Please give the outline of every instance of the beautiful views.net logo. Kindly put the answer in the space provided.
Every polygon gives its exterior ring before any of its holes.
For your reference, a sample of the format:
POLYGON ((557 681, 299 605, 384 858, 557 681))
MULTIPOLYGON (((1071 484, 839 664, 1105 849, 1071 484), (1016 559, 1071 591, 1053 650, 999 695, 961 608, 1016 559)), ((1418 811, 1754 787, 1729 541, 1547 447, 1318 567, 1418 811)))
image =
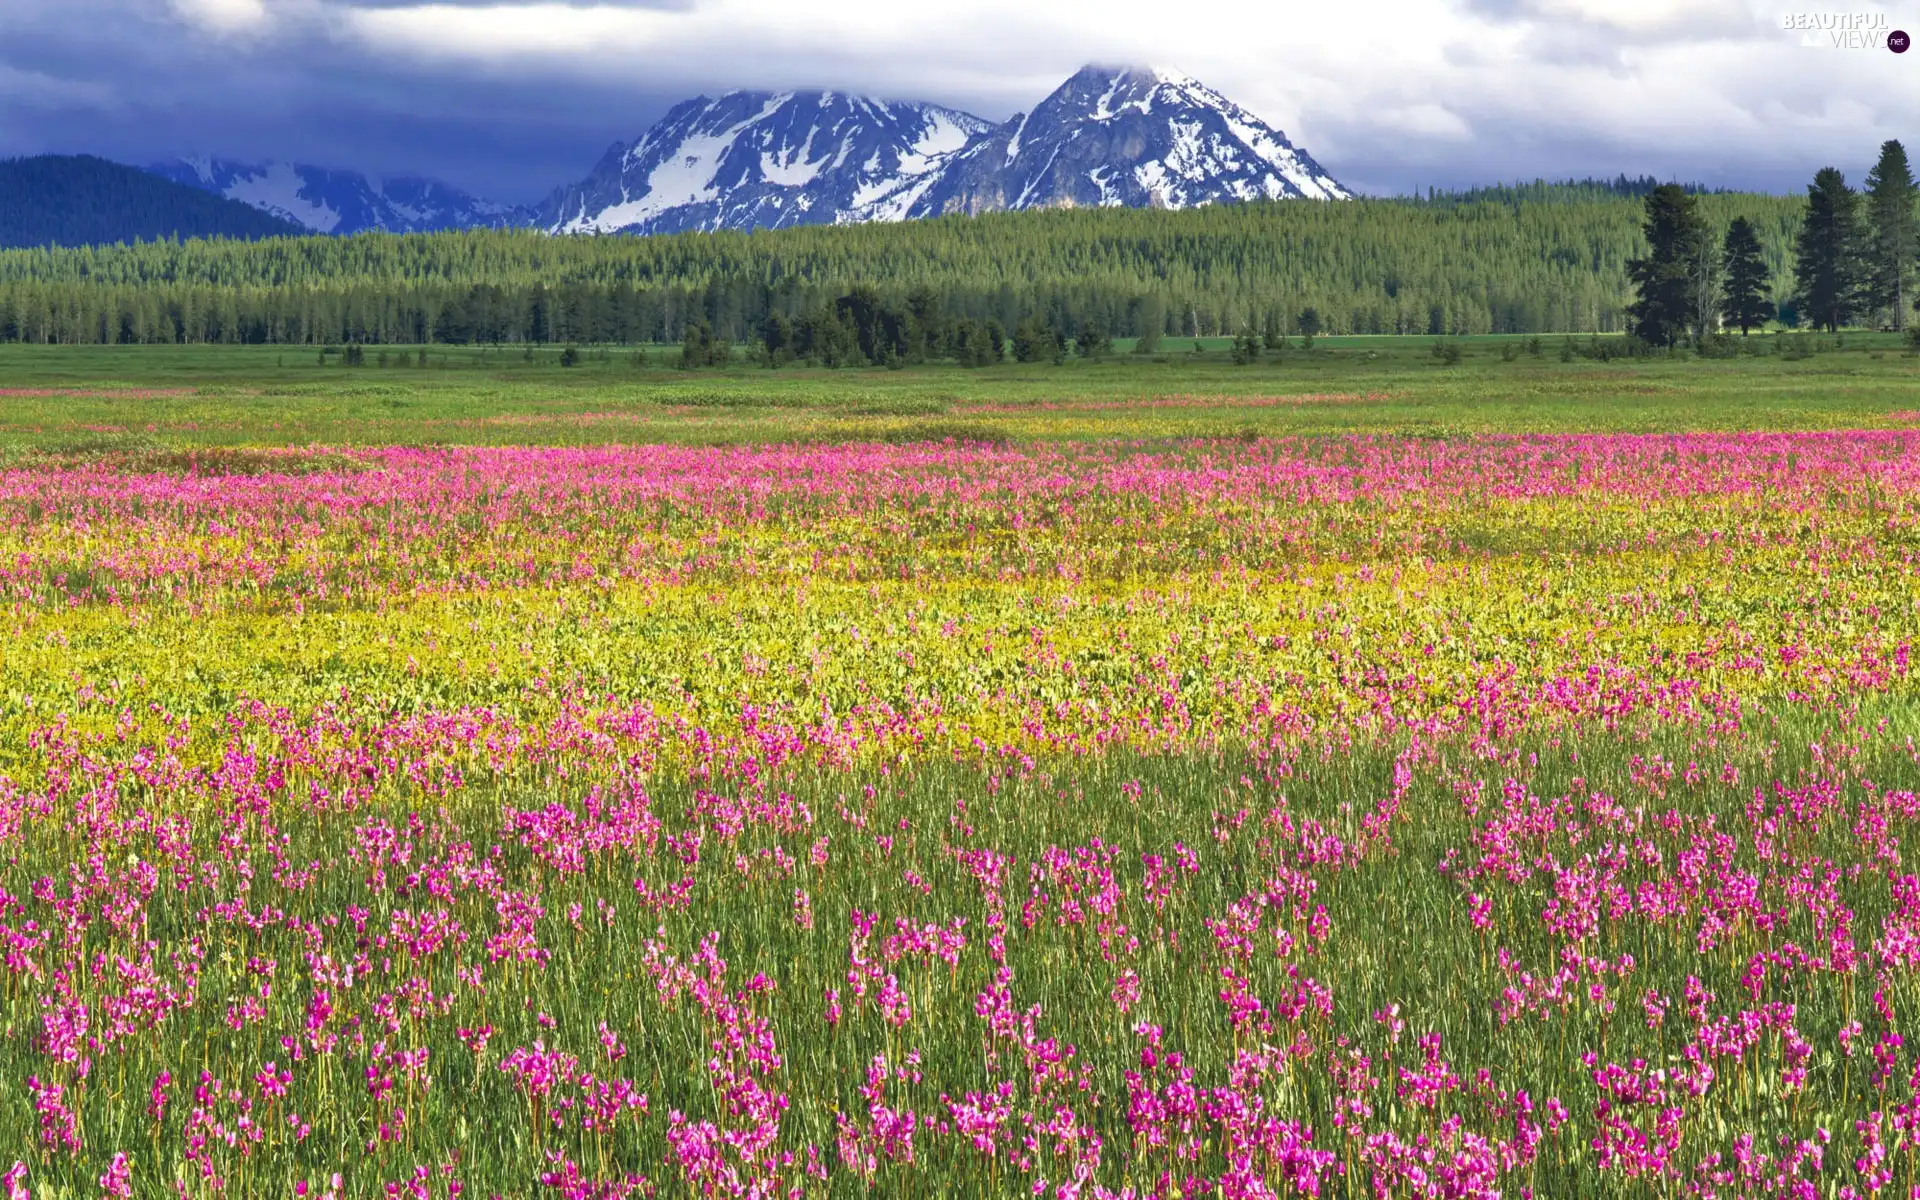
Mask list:
POLYGON ((1876 13, 1787 13, 1783 18, 1783 26, 1787 31, 1800 33, 1802 46, 1842 49, 1890 50, 1894 53, 1905 53, 1912 43, 1907 31, 1892 28, 1888 15, 1876 13))

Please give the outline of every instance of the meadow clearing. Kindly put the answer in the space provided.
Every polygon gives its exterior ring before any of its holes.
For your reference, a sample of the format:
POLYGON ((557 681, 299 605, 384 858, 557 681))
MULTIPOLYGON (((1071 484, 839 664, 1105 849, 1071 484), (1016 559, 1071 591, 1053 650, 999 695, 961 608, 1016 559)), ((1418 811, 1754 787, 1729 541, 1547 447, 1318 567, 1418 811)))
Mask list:
POLYGON ((1422 340, 1330 339, 1282 364, 1232 366, 1221 348, 1063 367, 684 373, 588 351, 579 367, 469 350, 351 369, 275 348, 0 348, 0 1170, 17 1196, 1035 1196, 1064 1197, 1920 1195, 1920 883, 1902 847, 1920 813, 1920 717, 1912 659, 1920 631, 1920 359, 1863 334, 1810 355, 1598 361, 1477 339, 1449 366, 1422 340))

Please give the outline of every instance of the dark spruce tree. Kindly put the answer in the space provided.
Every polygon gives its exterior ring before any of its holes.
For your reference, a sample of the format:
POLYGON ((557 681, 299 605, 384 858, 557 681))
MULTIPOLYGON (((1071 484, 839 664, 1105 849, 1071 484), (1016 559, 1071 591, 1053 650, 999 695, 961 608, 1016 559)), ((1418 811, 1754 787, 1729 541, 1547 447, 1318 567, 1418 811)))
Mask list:
POLYGON ((1247 365, 1258 361, 1261 353, 1261 342, 1252 325, 1248 323, 1235 338, 1232 349, 1232 360, 1238 365, 1247 365))
POLYGON ((726 365, 731 356, 731 345, 723 335, 716 334, 705 320, 697 319, 687 324, 682 340, 681 365, 685 370, 726 365))
POLYGON ((89 156, 44 156, 0 161, 0 247, 72 246, 215 237, 254 239, 299 236, 307 231, 290 221, 268 215, 245 204, 161 178, 146 171, 89 156))
POLYGON ((1895 331, 1904 331, 1920 240, 1916 236, 1915 210, 1917 189, 1905 149, 1897 139, 1884 142, 1878 162, 1866 178, 1869 260, 1866 275, 1869 305, 1877 312, 1886 312, 1895 331))
POLYGON ((1711 285, 1712 274, 1702 268, 1711 239, 1694 197, 1677 184, 1655 186, 1644 202, 1644 234, 1648 246, 1647 255, 1627 261, 1627 272, 1638 297, 1627 308, 1631 331, 1649 344, 1671 347, 1691 329, 1700 332, 1702 314, 1710 310, 1701 293, 1711 285))
POLYGON ((1297 326, 1300 336, 1302 351, 1311 351, 1313 340, 1320 332, 1322 327, 1322 319, 1317 308, 1310 305, 1302 311, 1297 319, 1297 326))
POLYGON ((793 353, 794 331, 792 323, 784 314, 774 312, 768 314, 761 326, 760 334, 764 361, 769 368, 776 368, 791 360, 793 353))
MULTIPOLYGON (((818 321, 819 342, 795 343, 794 359, 865 361, 859 335, 883 358, 913 360, 956 345, 948 329, 962 319, 1006 332, 1034 313, 1063 331, 1096 324, 1158 356, 1154 334, 1188 333, 1196 309, 1202 331, 1232 333, 1251 320, 1263 333, 1263 353, 1279 353, 1278 334, 1298 334, 1297 315, 1310 306, 1322 317, 1321 334, 1418 333, 1435 324, 1446 333, 1619 331, 1633 293, 1622 264, 1643 249, 1644 198, 1546 192, 1547 199, 1460 206, 1367 199, 1338 205, 1219 205, 1183 211, 1112 209, 991 214, 976 219, 849 227, 813 226, 724 234, 556 239, 527 229, 257 242, 207 241, 61 249, 0 250, 0 341, 262 342, 302 346, 443 343, 520 346, 541 335, 552 345, 673 344, 676 359, 688 323, 702 319, 722 341, 751 342, 773 312, 795 323, 830 312, 862 282, 877 293, 848 308, 870 318, 849 347, 818 321), (544 287, 545 321, 535 319, 535 286, 544 287)), ((1793 282, 1780 274, 1805 209, 1802 196, 1702 195, 1700 209, 1717 234, 1736 216, 1748 216, 1776 273, 1769 291, 1784 298, 1793 282)), ((0 187, 0 225, 17 217, 0 187)))
POLYGON ((1110 332, 1103 326, 1091 322, 1083 325, 1075 341, 1076 352, 1082 357, 1092 359, 1103 358, 1112 353, 1113 345, 1110 332))
POLYGON ((1164 302, 1157 295, 1149 295, 1138 302, 1135 321, 1137 335, 1133 352, 1142 355, 1154 354, 1158 352, 1165 325, 1166 309, 1164 302))
POLYGON ((1863 275, 1863 231, 1859 220, 1858 199, 1839 170, 1829 167, 1819 171, 1809 186, 1807 205, 1796 243, 1796 309, 1812 326, 1834 332, 1858 317, 1865 294, 1863 275))
POLYGON ((1763 258, 1760 240, 1751 222, 1746 217, 1737 217, 1729 224, 1722 250, 1724 282, 1719 313, 1725 326, 1738 328, 1744 337, 1751 329, 1764 327, 1775 311, 1769 292, 1770 272, 1763 258))
POLYGON ((1020 363, 1036 363, 1046 361, 1058 363, 1064 359, 1065 338, 1061 331, 1037 316, 1030 316, 1018 325, 1012 337, 1014 357, 1020 363))

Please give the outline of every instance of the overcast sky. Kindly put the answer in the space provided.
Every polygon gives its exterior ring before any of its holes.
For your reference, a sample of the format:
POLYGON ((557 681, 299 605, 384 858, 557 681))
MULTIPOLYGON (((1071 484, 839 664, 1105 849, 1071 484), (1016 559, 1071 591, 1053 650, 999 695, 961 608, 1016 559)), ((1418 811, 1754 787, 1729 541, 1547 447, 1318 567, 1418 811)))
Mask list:
POLYGON ((530 201, 585 173, 611 142, 635 138, 675 100, 737 88, 827 87, 945 103, 997 120, 1031 107, 1084 62, 1143 62, 1182 68, 1278 126, 1351 188, 1376 193, 1544 176, 1640 174, 1775 191, 1797 190, 1823 164, 1859 178, 1886 137, 1920 142, 1920 53, 1834 46, 1835 33, 1787 29, 1792 15, 1855 16, 1872 40, 1904 25, 1920 35, 1920 5, 1818 7, 1728 0, 1426 0, 1291 4, 1283 0, 973 0, 944 6, 886 0, 612 0, 566 3, 381 0, 0 0, 0 155, 83 151, 138 163, 191 152, 246 158, 282 157, 379 173, 428 174, 506 201, 530 201))

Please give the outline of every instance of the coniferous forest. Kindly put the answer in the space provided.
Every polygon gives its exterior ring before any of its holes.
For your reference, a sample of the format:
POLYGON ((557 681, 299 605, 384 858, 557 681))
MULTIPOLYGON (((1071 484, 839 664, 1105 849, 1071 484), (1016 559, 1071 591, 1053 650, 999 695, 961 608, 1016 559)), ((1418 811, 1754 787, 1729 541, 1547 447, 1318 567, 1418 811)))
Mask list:
MULTIPOLYGON (((655 343, 706 337, 739 344, 790 327, 794 355, 822 361, 936 354, 965 360, 1036 322, 1068 338, 1218 335, 1254 330, 1292 332, 1309 309, 1324 333, 1612 332, 1625 329, 1632 293, 1626 264, 1641 250, 1642 186, 1619 184, 1540 185, 1407 200, 1281 201, 1188 210, 1077 209, 865 225, 654 237, 553 237, 521 231, 197 241, 0 251, 0 340, 65 343, 465 344, 510 342, 655 343), (875 306, 878 320, 858 329, 861 306, 875 306)), ((1774 293, 1789 291, 1792 243, 1805 204, 1800 199, 1747 194, 1698 195, 1700 211, 1719 224, 1744 216, 1756 232, 1774 293)))
POLYGON ((86 155, 48 156, 0 161, 0 246, 80 245, 140 239, 221 237, 245 240, 303 234, 301 226, 237 201, 166 181, 144 170, 86 155))

